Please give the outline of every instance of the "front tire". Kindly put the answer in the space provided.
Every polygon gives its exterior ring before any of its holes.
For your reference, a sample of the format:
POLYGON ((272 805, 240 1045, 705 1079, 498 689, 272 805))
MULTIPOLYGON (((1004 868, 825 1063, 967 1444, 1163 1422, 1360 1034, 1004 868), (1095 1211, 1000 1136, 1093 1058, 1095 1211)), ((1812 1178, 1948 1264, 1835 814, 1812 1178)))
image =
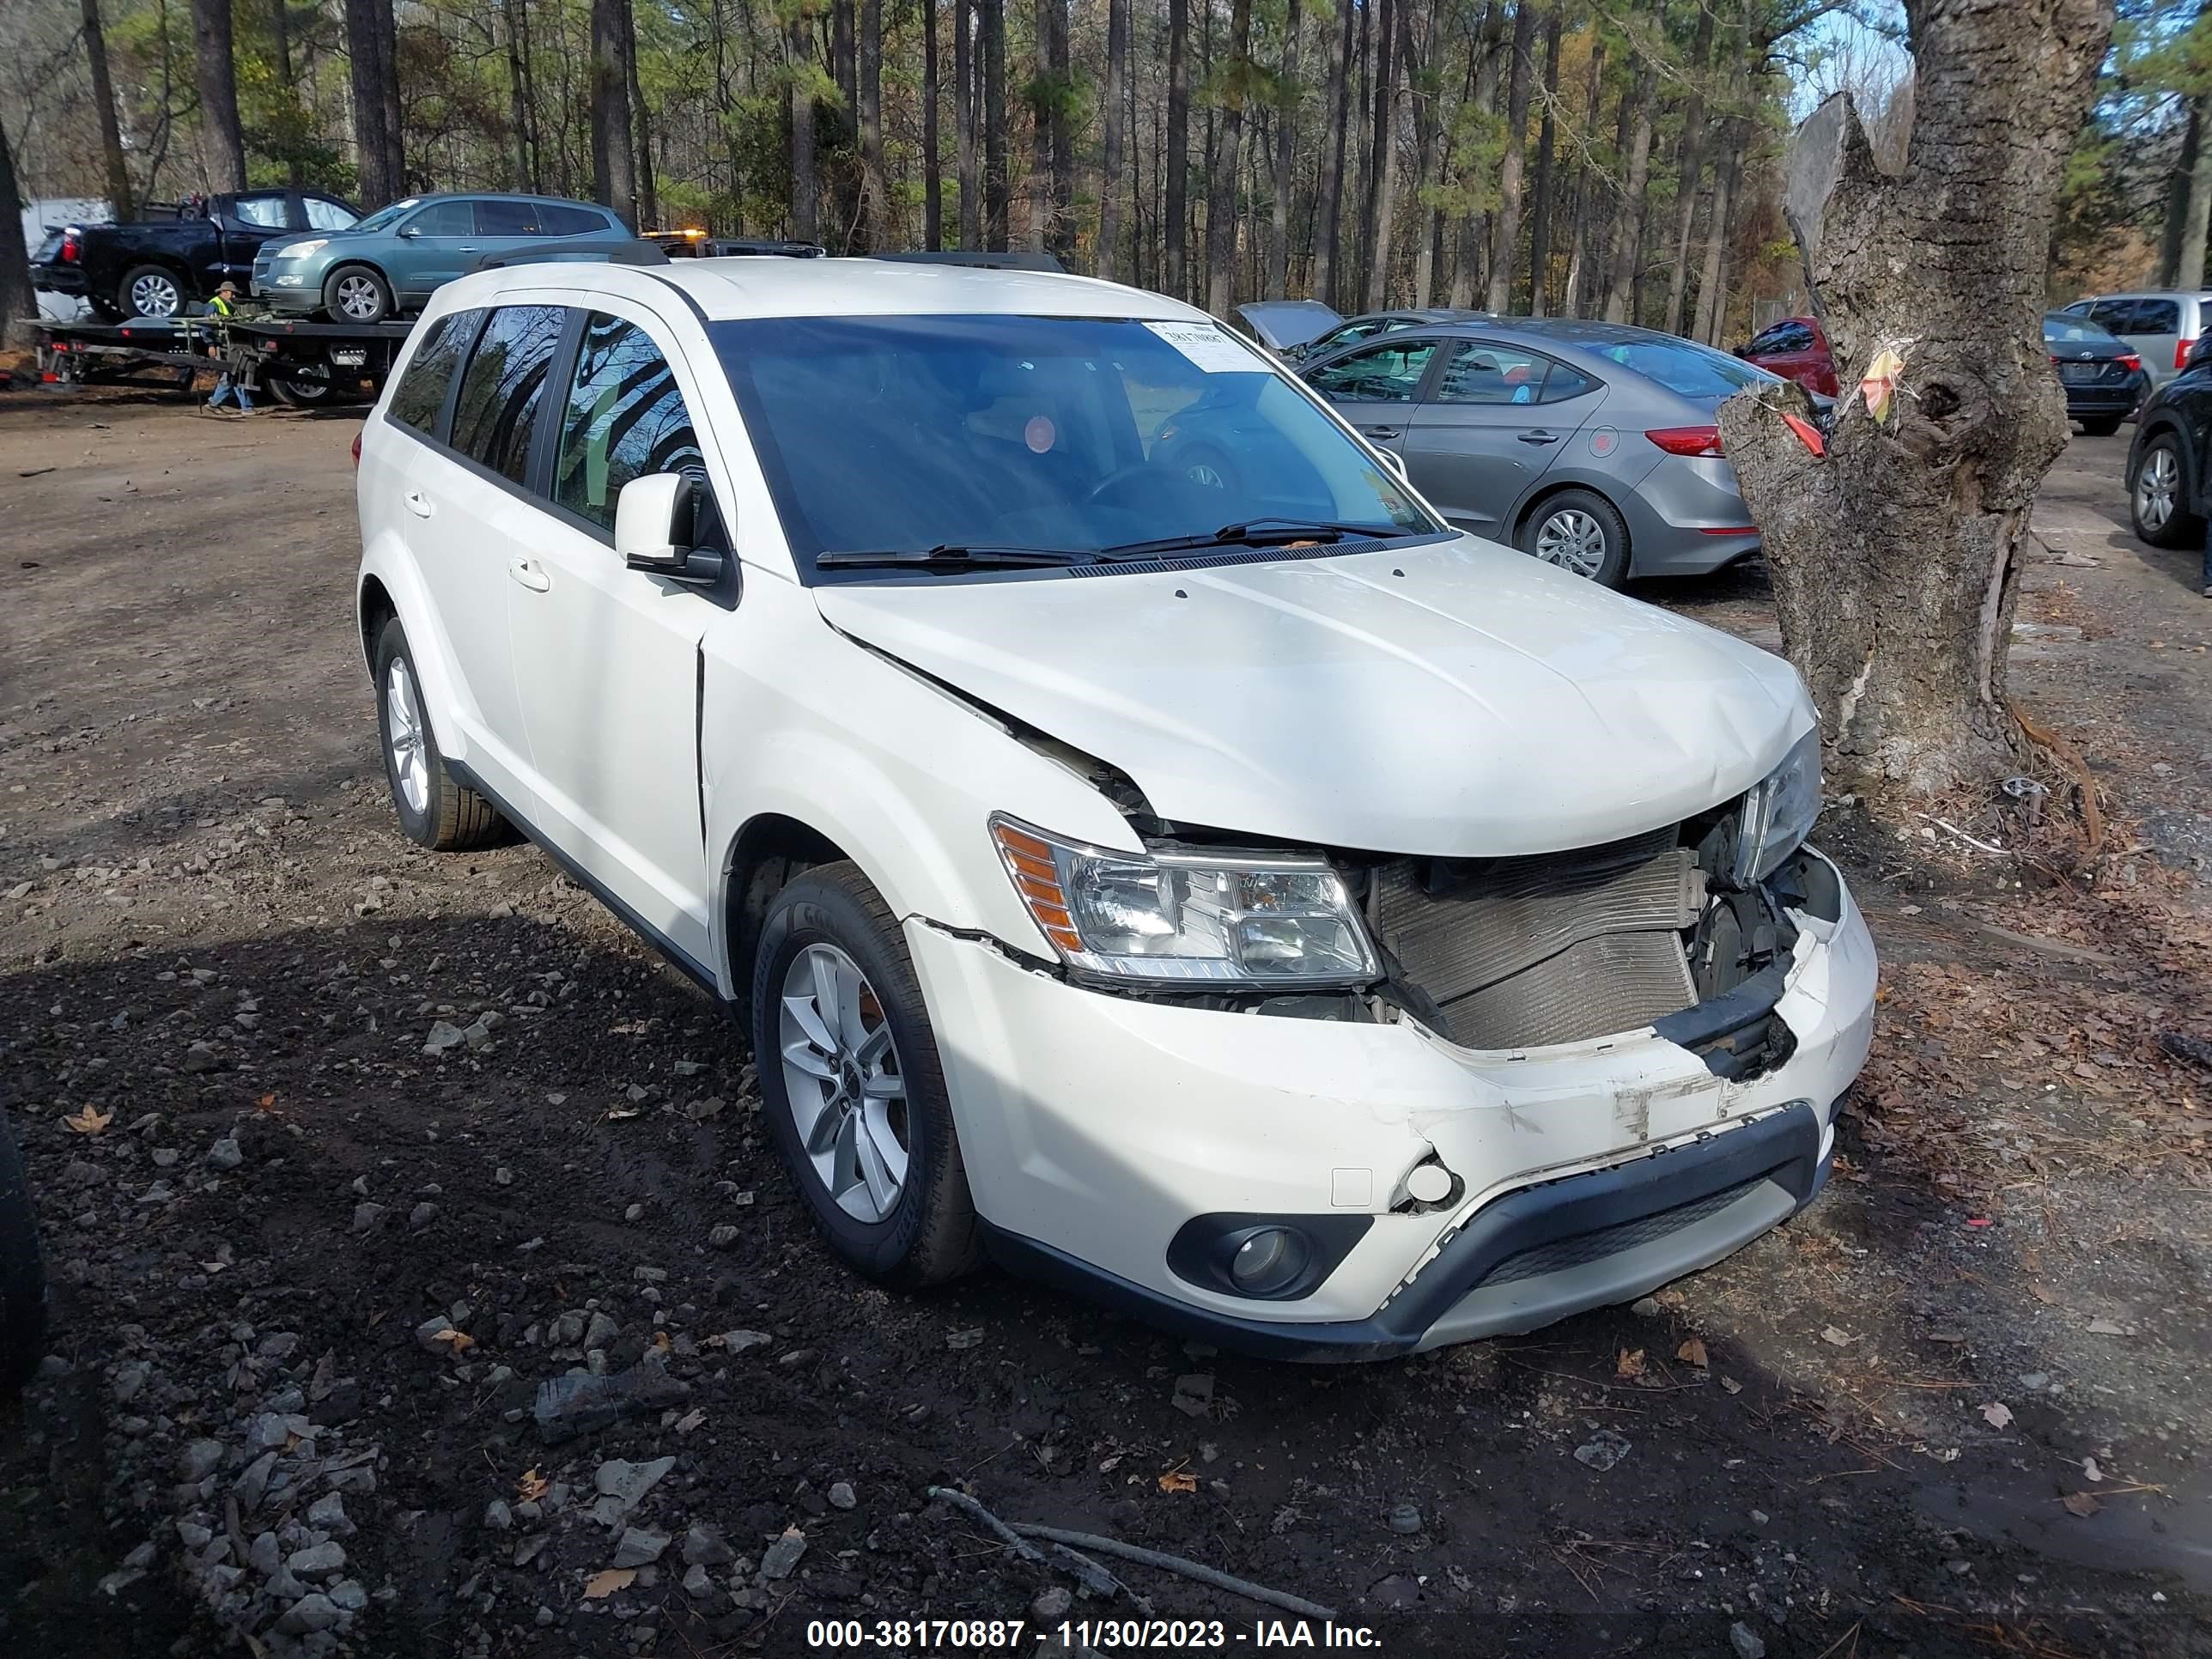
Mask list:
POLYGON ((1525 553, 1608 587, 1618 587, 1627 574, 1630 554, 1629 533, 1624 519, 1610 501, 1592 490, 1571 488, 1545 500, 1524 520, 1519 544, 1525 553))
POLYGON ((750 1012, 755 1058, 775 1147, 820 1231, 837 1255, 863 1274, 907 1289, 941 1283, 970 1269, 981 1255, 976 1219, 933 1034, 896 916, 856 866, 847 860, 811 869, 778 892, 764 916, 756 956, 750 1012))
POLYGON ((324 307, 333 321, 364 325, 380 323, 394 314, 395 304, 391 286, 379 272, 363 264, 342 266, 327 277, 324 290, 324 307))
POLYGON ((2146 445, 2130 482, 2130 514, 2135 532, 2144 542, 2160 548, 2178 548, 2201 545, 2204 533, 2203 520, 2187 507, 2187 469, 2177 438, 2171 431, 2159 433, 2146 445))
POLYGON ((420 682, 403 629, 396 619, 386 623, 378 637, 375 652, 380 736, 392 799, 403 832, 417 845, 436 851, 467 850, 492 845, 502 834, 502 819, 490 801, 459 782, 445 763, 425 711, 420 682))

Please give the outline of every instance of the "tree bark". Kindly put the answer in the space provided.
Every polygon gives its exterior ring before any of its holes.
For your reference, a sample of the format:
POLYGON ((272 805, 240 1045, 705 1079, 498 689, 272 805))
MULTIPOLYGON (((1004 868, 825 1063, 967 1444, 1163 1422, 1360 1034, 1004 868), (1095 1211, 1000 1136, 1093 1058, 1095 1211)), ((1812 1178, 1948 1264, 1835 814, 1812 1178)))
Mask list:
POLYGON ((925 46, 922 93, 924 195, 924 249, 935 252, 942 248, 941 159, 939 120, 940 81, 937 0, 921 0, 920 13, 925 46))
POLYGON ((1819 706, 1832 773, 1876 794, 1979 788, 2022 766, 2026 744, 2007 692, 2007 655, 2019 578, 2016 544, 2041 480, 2068 439, 2063 400, 2041 339, 2046 257, 2058 183, 2083 118, 2112 27, 2112 0, 1905 0, 1918 88, 1902 173, 1883 173, 1846 97, 1832 98, 1798 133, 1788 170, 1785 207, 1844 385, 1863 381, 1886 349, 1902 358, 1893 393, 1879 413, 1862 390, 1844 401, 1819 459, 1776 413, 1805 397, 1796 387, 1747 389, 1721 408, 1723 441, 1765 540, 1785 647, 1819 706))
POLYGON ((530 139, 529 102, 523 43, 523 6, 515 0, 501 0, 509 81, 511 133, 514 148, 514 187, 520 192, 538 193, 538 186, 530 139))
POLYGON ((404 194, 404 167, 397 124, 392 114, 398 106, 396 67, 392 52, 397 33, 392 25, 390 0, 345 0, 346 34, 362 204, 366 210, 381 206, 404 194))
POLYGON ((1050 108, 1052 80, 1050 10, 1055 0, 1036 0, 1034 9, 1034 57, 1028 91, 1031 121, 1031 161, 1029 181, 1030 219, 1029 244, 1031 252, 1045 251, 1053 211, 1051 181, 1054 174, 1050 108))
MULTIPOLYGON (((1486 126, 1496 109, 1506 37, 1504 0, 1491 0, 1486 7, 1477 41, 1468 62, 1468 99, 1481 126, 1486 126)), ((1481 212, 1466 211, 1462 214, 1455 244, 1449 304, 1454 309, 1471 307, 1478 289, 1486 287, 1486 272, 1482 263, 1488 256, 1494 217, 1486 206, 1481 212)))
POLYGON ((1705 81, 1710 70, 1716 9, 1708 3, 1699 9, 1692 51, 1689 89, 1684 112, 1672 258, 1663 328, 1668 334, 1680 332, 1694 224, 1696 200, 1704 167, 1706 117, 1705 81))
POLYGON ((635 185, 623 34, 624 0, 592 0, 592 52, 589 100, 595 199, 627 217, 635 213, 635 185))
MULTIPOLYGON (((122 143, 98 0, 82 0, 83 29, 92 91, 100 125, 106 189, 112 210, 118 222, 129 222, 135 215, 133 193, 122 143)), ((3 199, 13 203, 12 194, 3 199)))
POLYGON ((1727 295, 1726 266, 1728 249, 1741 174, 1743 125, 1740 119, 1728 123, 1728 153, 1717 174, 1692 337, 1706 343, 1717 345, 1725 325, 1727 295))
POLYGON ((956 121, 959 246, 970 251, 981 246, 982 204, 976 132, 975 110, 977 103, 975 52, 972 31, 975 20, 975 0, 952 0, 955 54, 956 121))
MULTIPOLYGON (((1590 215, 1599 179, 1595 165, 1586 151, 1577 172, 1563 303, 1563 315, 1579 318, 1586 313, 1590 215)), ((1601 33, 1595 40, 1585 74, 1584 105, 1586 128, 1594 128, 1597 115, 1607 46, 1601 33)))
MULTIPOLYGON (((2212 228, 2212 143, 2204 143, 2202 132, 2190 179, 2188 202, 2175 268, 2174 288, 2193 293, 2202 287, 2205 270, 2208 228, 2212 228)), ((2197 101, 2200 123, 2212 112, 2212 94, 2207 94, 2197 101)))
POLYGON ((1546 60, 1542 86, 1543 107, 1530 213, 1531 228, 1529 316, 1540 317, 1547 315, 1557 136, 1556 121, 1564 25, 1564 0, 1553 0, 1546 20, 1546 60))
POLYGON ((1313 297, 1333 305, 1336 285, 1340 222, 1350 113, 1351 85, 1350 65, 1355 36, 1357 7, 1344 3, 1341 30, 1333 31, 1327 95, 1330 120, 1328 155, 1316 183, 1313 297))
MULTIPOLYGON (((0 344, 27 349, 38 341, 33 330, 39 310, 25 239, 12 231, 0 236, 0 344)), ((0 200, 10 215, 20 215, 21 196, 5 121, 0 119, 0 200)))
POLYGON ((1522 185, 1525 166, 1525 132, 1531 89, 1536 8, 1528 0, 1521 0, 1516 9, 1507 73, 1508 88, 1505 148, 1499 171, 1499 204, 1495 225, 1486 301, 1487 310, 1502 314, 1509 310, 1522 209, 1522 185))
POLYGON ((1109 0, 1104 88, 1102 102, 1103 149, 1099 194, 1100 210, 1095 264, 1096 274, 1103 280, 1118 280, 1121 267, 1121 205, 1127 189, 1124 179, 1127 117, 1125 104, 1131 27, 1130 0, 1109 0))
POLYGON ((237 97, 230 0, 193 0, 197 80, 210 180, 218 191, 241 191, 246 185, 246 155, 237 97))
POLYGON ((635 127, 634 167, 635 228, 641 230, 656 227, 659 217, 649 117, 639 78, 637 41, 632 0, 623 0, 621 41, 626 94, 635 127))
POLYGON ((1208 214, 1208 311, 1226 320, 1233 292, 1237 240, 1238 172, 1246 88, 1249 83, 1251 0, 1232 0, 1228 68, 1218 154, 1210 171, 1208 214))
POLYGON ((993 251, 1005 252, 1008 247, 1011 210, 1006 137, 1006 33, 1005 0, 982 0, 983 112, 986 222, 986 246, 993 251))
POLYGON ((2182 145, 2168 179, 2156 283, 2161 289, 2174 288, 2194 173, 2203 137, 2206 99, 2191 100, 2182 145))
POLYGON ((1631 290, 1638 264, 1645 193, 1648 189, 1652 131, 1651 106, 1656 80, 1656 53, 1663 40, 1662 27, 1664 0, 1654 0, 1652 29, 1657 38, 1636 49, 1638 63, 1628 96, 1628 138, 1625 164, 1624 193, 1616 211, 1611 266, 1602 316, 1608 322, 1623 322, 1628 315, 1631 290))
POLYGON ((1077 169, 1075 141, 1071 115, 1075 88, 1073 65, 1069 0, 1050 0, 1048 20, 1050 23, 1049 49, 1052 94, 1048 112, 1053 142, 1052 211, 1048 229, 1048 247, 1066 264, 1071 262, 1077 240, 1074 206, 1077 169))
POLYGON ((1176 299, 1187 299, 1185 234, 1188 167, 1189 66, 1188 0, 1169 0, 1168 86, 1165 140, 1165 195, 1162 229, 1163 245, 1162 289, 1176 299))
POLYGON ((818 241, 818 179, 815 121, 816 76, 811 26, 803 12, 793 17, 787 32, 787 68, 788 78, 791 191, 791 234, 795 240, 809 243, 818 241))
POLYGON ((860 234, 863 250, 873 252, 888 246, 890 235, 889 185, 885 166, 882 105, 882 0, 860 0, 856 69, 856 96, 862 163, 860 234))
POLYGON ((1298 80, 1299 57, 1300 0, 1288 0, 1283 49, 1281 57, 1271 184, 1271 236, 1265 288, 1266 297, 1282 298, 1286 295, 1290 259, 1290 213, 1294 179, 1297 123, 1295 115, 1301 94, 1298 80))
POLYGON ((1400 13, 1408 0, 1378 0, 1372 124, 1372 154, 1367 244, 1371 252, 1365 287, 1364 307, 1370 311, 1383 309, 1388 295, 1395 222, 1397 171, 1397 92, 1401 67, 1395 38, 1401 30, 1400 13))

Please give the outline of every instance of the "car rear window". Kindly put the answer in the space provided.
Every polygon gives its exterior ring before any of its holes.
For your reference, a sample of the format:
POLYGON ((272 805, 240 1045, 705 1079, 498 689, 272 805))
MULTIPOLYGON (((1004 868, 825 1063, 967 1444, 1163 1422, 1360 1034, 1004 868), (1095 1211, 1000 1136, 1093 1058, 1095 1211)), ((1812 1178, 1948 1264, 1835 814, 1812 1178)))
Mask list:
POLYGON ((511 306, 495 308, 471 357, 454 408, 451 446, 516 484, 526 483, 532 437, 550 368, 567 319, 564 308, 556 306, 511 306))
POLYGON ((1723 398, 1747 386, 1774 380, 1771 373, 1728 355, 1682 340, 1639 339, 1592 345, 1589 349, 1596 355, 1681 395, 1697 398, 1723 398))
POLYGON ((2179 334, 2180 327, 2179 303, 2173 301, 2148 300, 2137 302, 2128 326, 2130 331, 2146 334, 2179 334))
POLYGON ((2045 317, 2042 326, 2045 345, 2067 344, 2110 349, 2117 351, 2124 349, 2124 343, 2105 328, 2081 318, 2053 314, 2045 317))
POLYGON ((480 309, 447 313, 423 325, 423 337, 416 345, 395 386, 386 412, 389 418, 426 434, 434 434, 453 377, 483 314, 480 309))

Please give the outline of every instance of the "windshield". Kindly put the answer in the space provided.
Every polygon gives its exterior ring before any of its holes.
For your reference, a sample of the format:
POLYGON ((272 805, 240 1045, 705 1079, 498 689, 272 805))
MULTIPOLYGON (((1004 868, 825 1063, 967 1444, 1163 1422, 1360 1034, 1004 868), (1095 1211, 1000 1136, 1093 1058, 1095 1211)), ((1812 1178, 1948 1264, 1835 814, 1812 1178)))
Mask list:
POLYGON ((1773 381, 1779 378, 1763 368, 1720 351, 1685 340, 1655 338, 1594 344, 1587 348, 1599 356, 1656 381, 1669 390, 1693 399, 1723 398, 1748 386, 1773 381))
POLYGON ((2116 353, 2128 349, 2121 341, 2102 326, 2079 317, 2052 313, 2043 319, 2043 337, 2046 345, 2069 344, 2109 349, 2116 353))
POLYGON ((349 228, 358 231, 374 231, 386 228, 418 204, 420 198, 408 198, 387 205, 354 222, 349 228))
POLYGON ((795 558, 808 578, 833 576, 851 555, 1012 547, 1081 555, 1216 533, 1264 519, 1326 526, 1321 539, 1431 532, 1442 529, 1386 471, 1261 356, 1213 324, 987 315, 776 319, 715 323, 709 329, 738 400, 795 558))

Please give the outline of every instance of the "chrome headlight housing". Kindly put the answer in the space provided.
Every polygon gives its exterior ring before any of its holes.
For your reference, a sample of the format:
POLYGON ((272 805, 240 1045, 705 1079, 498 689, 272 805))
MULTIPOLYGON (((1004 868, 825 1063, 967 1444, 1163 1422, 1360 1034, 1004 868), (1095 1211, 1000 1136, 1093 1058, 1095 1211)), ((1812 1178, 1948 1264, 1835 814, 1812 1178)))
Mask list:
POLYGON ((1821 809, 1821 734, 1817 724, 1796 743, 1778 767, 1743 797, 1738 828, 1735 877, 1739 886, 1747 886, 1771 875, 1807 838, 1821 809))
POLYGON ((1067 840, 1000 814, 990 819, 991 832, 1005 866, 1032 917, 1072 972, 1095 979, 1227 988, 1344 987, 1379 977, 1379 960, 1340 876, 1323 859, 1120 852, 1067 840))
POLYGON ((304 258, 317 253, 328 246, 328 239, 310 239, 301 242, 286 245, 277 249, 271 257, 277 260, 287 260, 304 258))

